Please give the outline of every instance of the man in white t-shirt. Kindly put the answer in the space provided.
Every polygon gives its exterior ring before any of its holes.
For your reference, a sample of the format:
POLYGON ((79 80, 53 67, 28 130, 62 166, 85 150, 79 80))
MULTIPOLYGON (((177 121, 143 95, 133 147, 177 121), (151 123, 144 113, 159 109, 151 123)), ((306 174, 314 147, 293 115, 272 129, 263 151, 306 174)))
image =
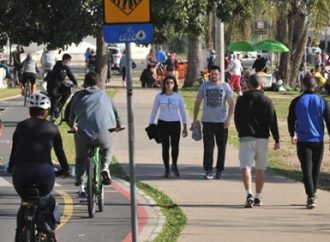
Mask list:
POLYGON ((203 83, 200 87, 195 101, 192 128, 195 128, 197 124, 197 119, 201 103, 203 102, 203 112, 201 121, 203 125, 203 139, 204 147, 203 166, 206 173, 204 178, 209 180, 214 178, 213 171, 213 155, 215 143, 215 139, 218 149, 216 169, 216 178, 221 179, 223 169, 224 171, 226 145, 228 136, 228 129, 234 109, 233 93, 229 85, 220 79, 220 68, 217 66, 212 66, 210 70, 210 80, 203 83), (227 104, 228 106, 228 112, 227 109, 227 104))

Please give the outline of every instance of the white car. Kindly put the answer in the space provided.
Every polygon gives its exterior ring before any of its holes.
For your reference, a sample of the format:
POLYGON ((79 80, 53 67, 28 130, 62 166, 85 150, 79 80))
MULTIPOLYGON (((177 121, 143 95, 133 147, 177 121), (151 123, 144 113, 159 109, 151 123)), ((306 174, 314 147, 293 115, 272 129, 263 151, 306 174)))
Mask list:
POLYGON ((109 58, 111 58, 111 70, 118 70, 119 72, 119 66, 120 60, 122 56, 122 53, 120 48, 119 47, 109 46, 108 49, 109 54, 109 58))

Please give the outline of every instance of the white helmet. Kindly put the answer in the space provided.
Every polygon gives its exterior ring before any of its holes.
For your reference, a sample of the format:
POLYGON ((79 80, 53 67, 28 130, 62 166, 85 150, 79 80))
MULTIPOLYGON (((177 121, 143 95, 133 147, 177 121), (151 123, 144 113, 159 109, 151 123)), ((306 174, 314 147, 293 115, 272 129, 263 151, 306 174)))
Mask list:
POLYGON ((38 94, 31 95, 29 99, 29 107, 36 107, 44 109, 49 109, 51 105, 50 100, 47 95, 46 95, 42 93, 38 93, 38 94))

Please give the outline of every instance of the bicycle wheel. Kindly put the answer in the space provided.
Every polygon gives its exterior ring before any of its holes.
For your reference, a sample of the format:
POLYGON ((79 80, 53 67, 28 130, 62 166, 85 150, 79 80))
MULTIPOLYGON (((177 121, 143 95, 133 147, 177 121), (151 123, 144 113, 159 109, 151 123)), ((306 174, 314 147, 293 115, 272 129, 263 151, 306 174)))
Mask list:
POLYGON ((93 157, 92 160, 94 163, 94 174, 95 174, 94 178, 95 186, 97 197, 98 211, 101 212, 104 210, 104 187, 102 183, 101 170, 100 152, 100 148, 99 147, 95 147, 97 148, 92 149, 92 153, 93 157))
POLYGON ((26 106, 28 99, 30 96, 31 92, 29 82, 29 80, 27 80, 24 84, 24 106, 26 106))
POLYGON ((20 241, 23 242, 37 242, 36 239, 35 231, 35 227, 33 223, 30 223, 26 224, 22 231, 22 233, 20 237, 20 241))
POLYGON ((60 126, 61 125, 64 118, 64 109, 62 109, 57 115, 53 114, 51 117, 51 121, 57 126, 60 126))
POLYGON ((100 162, 101 161, 97 160, 98 164, 97 168, 98 168, 97 176, 100 178, 97 180, 98 192, 98 206, 99 212, 102 212, 104 209, 104 187, 102 183, 101 174, 101 169, 100 162))
POLYGON ((88 165, 87 184, 87 195, 88 211, 89 217, 92 218, 94 217, 96 208, 96 196, 94 188, 94 168, 93 163, 91 160, 88 165))

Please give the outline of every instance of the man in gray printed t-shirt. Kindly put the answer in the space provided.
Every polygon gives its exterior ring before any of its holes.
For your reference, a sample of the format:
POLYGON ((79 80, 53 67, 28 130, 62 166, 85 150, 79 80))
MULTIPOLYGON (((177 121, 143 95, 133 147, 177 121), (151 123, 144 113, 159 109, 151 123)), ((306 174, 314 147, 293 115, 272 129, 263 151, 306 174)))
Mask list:
POLYGON ((203 112, 201 121, 203 125, 203 141, 204 145, 203 166, 206 173, 204 177, 206 179, 214 179, 213 170, 213 155, 215 143, 214 140, 215 138, 218 150, 216 169, 216 178, 221 179, 224 168, 226 146, 228 135, 228 129, 234 109, 233 92, 228 84, 220 80, 220 68, 217 66, 212 66, 210 74, 210 80, 202 84, 199 89, 196 99, 194 109, 194 114, 192 126, 194 128, 197 123, 197 119, 201 103, 203 100, 203 112), (228 106, 228 113, 227 110, 227 104, 228 106))

